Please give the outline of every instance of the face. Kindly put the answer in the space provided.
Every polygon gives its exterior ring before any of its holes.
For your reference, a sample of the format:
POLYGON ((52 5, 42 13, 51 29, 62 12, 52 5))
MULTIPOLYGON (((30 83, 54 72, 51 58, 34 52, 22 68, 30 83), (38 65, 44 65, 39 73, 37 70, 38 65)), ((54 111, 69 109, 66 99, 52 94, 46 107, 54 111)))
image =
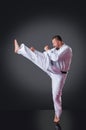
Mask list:
POLYGON ((56 39, 53 39, 52 41, 53 47, 59 47, 60 43, 60 41, 56 39))

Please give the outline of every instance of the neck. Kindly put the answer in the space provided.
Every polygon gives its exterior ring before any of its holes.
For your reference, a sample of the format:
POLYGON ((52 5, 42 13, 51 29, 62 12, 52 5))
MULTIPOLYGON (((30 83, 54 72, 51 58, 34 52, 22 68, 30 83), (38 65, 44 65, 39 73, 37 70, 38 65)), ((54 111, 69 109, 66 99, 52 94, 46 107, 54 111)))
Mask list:
POLYGON ((61 42, 58 47, 59 48, 61 48, 64 43, 62 42, 61 42))

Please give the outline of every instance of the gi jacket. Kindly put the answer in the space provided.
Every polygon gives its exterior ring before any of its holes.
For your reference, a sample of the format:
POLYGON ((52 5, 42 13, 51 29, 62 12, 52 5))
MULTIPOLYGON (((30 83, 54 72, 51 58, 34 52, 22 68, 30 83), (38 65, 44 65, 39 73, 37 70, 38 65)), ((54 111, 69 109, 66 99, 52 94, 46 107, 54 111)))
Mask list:
POLYGON ((47 59, 48 59, 46 63, 47 65, 47 70, 52 72, 55 73, 61 73, 61 71, 69 72, 67 71, 71 68, 70 67, 72 56, 72 50, 68 45, 64 44, 57 50, 56 48, 53 48, 49 50, 44 52, 44 53, 47 57, 47 59))

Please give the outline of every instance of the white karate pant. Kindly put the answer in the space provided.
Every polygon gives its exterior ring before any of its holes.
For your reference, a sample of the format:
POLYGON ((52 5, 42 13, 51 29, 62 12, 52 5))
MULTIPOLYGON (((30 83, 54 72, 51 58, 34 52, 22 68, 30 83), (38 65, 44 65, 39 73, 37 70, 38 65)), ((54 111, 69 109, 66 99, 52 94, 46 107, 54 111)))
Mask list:
POLYGON ((58 73, 58 74, 53 73, 53 70, 52 72, 46 69, 47 64, 46 62, 47 60, 44 54, 38 51, 32 52, 28 47, 23 44, 21 44, 20 48, 17 53, 22 55, 31 61, 39 67, 45 72, 49 75, 52 80, 52 93, 54 106, 55 114, 57 117, 60 117, 62 112, 62 102, 61 98, 62 94, 62 89, 64 85, 67 74, 58 73))

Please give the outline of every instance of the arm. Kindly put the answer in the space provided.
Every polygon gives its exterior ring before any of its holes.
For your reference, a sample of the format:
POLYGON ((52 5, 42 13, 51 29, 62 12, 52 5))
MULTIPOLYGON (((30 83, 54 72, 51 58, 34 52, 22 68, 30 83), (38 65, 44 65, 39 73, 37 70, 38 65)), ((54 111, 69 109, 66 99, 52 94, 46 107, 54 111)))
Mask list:
POLYGON ((57 61, 59 57, 58 52, 57 50, 57 52, 53 52, 50 50, 48 50, 47 53, 51 60, 53 61, 57 61))
POLYGON ((45 56, 47 54, 52 61, 56 61, 57 59, 57 55, 59 54, 52 53, 52 48, 51 50, 47 44, 44 48, 45 52, 44 50, 45 56))

